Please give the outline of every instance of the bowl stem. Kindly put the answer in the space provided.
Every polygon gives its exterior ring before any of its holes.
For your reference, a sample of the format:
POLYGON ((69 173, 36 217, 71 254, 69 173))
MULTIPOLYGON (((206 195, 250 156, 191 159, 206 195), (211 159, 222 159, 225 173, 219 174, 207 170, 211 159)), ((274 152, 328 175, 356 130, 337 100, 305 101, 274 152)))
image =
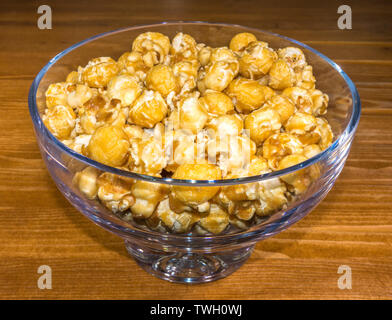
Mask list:
POLYGON ((237 270, 249 257, 255 245, 252 245, 232 250, 227 250, 219 252, 207 253, 192 252, 191 248, 188 252, 177 252, 153 249, 125 240, 125 244, 128 252, 144 270, 159 278, 172 282, 185 283, 203 283, 213 281, 227 276, 237 270))

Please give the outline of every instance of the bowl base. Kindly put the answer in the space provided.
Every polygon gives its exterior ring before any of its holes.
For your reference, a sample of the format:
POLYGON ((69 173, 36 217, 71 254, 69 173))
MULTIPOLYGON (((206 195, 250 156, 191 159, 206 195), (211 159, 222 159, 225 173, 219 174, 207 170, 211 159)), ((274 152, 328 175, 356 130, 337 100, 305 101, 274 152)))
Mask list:
POLYGON ((248 247, 222 252, 206 253, 184 252, 167 252, 139 246, 129 241, 125 241, 126 247, 128 252, 144 270, 159 278, 172 282, 183 283, 203 283, 213 281, 228 276, 239 268, 249 257, 253 249, 253 245, 248 247))

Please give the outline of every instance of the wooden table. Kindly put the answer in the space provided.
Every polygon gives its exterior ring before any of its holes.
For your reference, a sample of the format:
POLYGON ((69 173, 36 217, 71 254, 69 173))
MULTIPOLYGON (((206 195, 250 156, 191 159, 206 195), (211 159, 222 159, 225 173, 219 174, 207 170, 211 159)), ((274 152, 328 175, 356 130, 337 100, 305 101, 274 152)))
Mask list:
POLYGON ((61 298, 158 299, 182 298, 187 299, 299 299, 392 298, 392 32, 392 3, 388 1, 249 1, 172 0, 160 2, 152 0, 116 2, 110 1, 24 1, 3 1, 1 2, 0 99, 0 298, 55 299, 61 298), (58 191, 50 178, 40 157, 27 108, 27 93, 32 80, 43 65, 53 56, 74 43, 96 34, 131 25, 157 22, 163 20, 202 20, 241 24, 268 30, 300 40, 321 51, 341 65, 358 87, 363 106, 362 117, 349 159, 335 186, 324 201, 307 217, 281 234, 259 243, 249 261, 233 275, 213 283, 198 285, 173 284, 157 279, 143 271, 127 254, 121 239, 94 225, 73 208, 58 191), (337 26, 337 7, 343 3, 351 5, 353 16, 353 30, 340 30, 337 26), (39 30, 37 26, 37 7, 42 4, 49 4, 53 12, 53 30, 39 30), (40 290, 37 286, 39 265, 48 265, 52 268, 53 286, 52 290, 40 290), (352 290, 338 289, 338 268, 346 264, 352 269, 352 290))

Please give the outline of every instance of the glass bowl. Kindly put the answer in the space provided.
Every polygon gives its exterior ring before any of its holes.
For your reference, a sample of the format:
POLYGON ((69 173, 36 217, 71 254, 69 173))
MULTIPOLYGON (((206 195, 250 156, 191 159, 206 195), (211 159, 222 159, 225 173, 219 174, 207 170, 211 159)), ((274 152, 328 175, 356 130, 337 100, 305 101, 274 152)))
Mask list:
POLYGON ((328 193, 342 170, 350 149, 360 116, 360 99, 354 84, 338 65, 322 54, 301 42, 269 32, 247 27, 217 23, 193 22, 164 22, 166 23, 131 27, 98 35, 73 45, 57 55, 38 73, 31 86, 28 99, 30 112, 40 150, 49 172, 59 189, 74 207, 98 225, 122 237, 129 253, 144 270, 160 278, 176 282, 198 283, 212 281, 229 275, 241 266, 250 255, 254 246, 258 241, 274 235, 301 219, 314 208, 328 193), (172 38, 178 32, 188 33, 198 41, 214 47, 227 45, 234 35, 241 32, 251 32, 260 40, 268 42, 272 48, 292 46, 300 47, 304 52, 309 63, 313 66, 318 88, 329 95, 330 101, 326 117, 332 128, 334 139, 332 145, 317 155, 301 163, 286 169, 257 176, 215 181, 181 180, 154 177, 125 171, 101 164, 71 150, 54 137, 44 125, 41 116, 45 108, 45 91, 50 83, 63 81, 69 72, 76 69, 78 65, 85 65, 92 57, 110 56, 116 59, 124 52, 129 49, 133 40, 137 35, 147 31, 160 32, 172 38), (200 186, 211 187, 265 182, 287 175, 297 174, 305 169, 317 172, 317 176, 306 191, 280 211, 245 230, 217 235, 202 235, 161 233, 138 227, 114 214, 97 201, 88 199, 72 182, 75 173, 89 166, 94 167, 104 172, 156 184, 183 185, 191 188, 200 186))

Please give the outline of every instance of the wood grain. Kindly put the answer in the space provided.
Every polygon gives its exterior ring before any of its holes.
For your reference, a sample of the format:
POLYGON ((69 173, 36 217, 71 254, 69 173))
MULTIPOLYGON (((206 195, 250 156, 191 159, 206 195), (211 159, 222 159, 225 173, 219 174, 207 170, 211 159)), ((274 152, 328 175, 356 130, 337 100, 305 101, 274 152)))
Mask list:
POLYGON ((190 1, 172 0, 159 2, 151 0, 135 1, 86 1, 45 1, 53 9, 53 30, 39 30, 36 25, 37 11, 40 1, 8 1, 1 1, 0 20, 1 29, 0 42, 0 287, 0 299, 77 299, 82 298, 139 299, 227 299, 366 299, 392 298, 392 19, 392 3, 388 1, 345 1, 353 10, 353 29, 341 31, 337 27, 337 8, 342 1, 216 1, 204 0, 190 1), (171 284, 153 277, 142 270, 128 256, 121 240, 90 222, 79 213, 64 199, 51 180, 40 157, 27 108, 27 93, 34 76, 49 59, 72 44, 99 33, 131 25, 157 22, 163 20, 199 20, 242 24, 275 32, 303 41, 324 53, 339 63, 357 85, 363 103, 363 113, 350 156, 341 176, 328 196, 311 214, 289 229, 274 237, 259 243, 249 261, 233 275, 213 283, 198 285, 171 284), (39 290, 37 286, 37 267, 44 264, 51 265, 53 272, 53 290, 39 290), (351 290, 339 290, 337 268, 344 263, 352 268, 353 285, 351 290))

